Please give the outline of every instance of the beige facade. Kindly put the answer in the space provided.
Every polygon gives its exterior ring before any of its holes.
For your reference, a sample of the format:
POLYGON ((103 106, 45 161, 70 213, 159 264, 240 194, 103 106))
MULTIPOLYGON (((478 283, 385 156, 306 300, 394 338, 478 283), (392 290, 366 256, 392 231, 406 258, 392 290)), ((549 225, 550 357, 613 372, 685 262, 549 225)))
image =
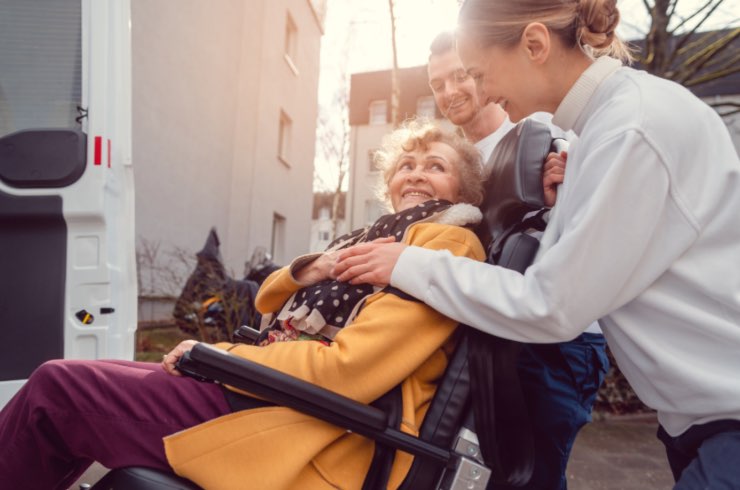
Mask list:
POLYGON ((309 249, 320 44, 325 1, 303 0, 132 0, 133 142, 136 194, 136 219, 141 295, 175 294, 182 285, 176 282, 190 271, 182 259, 201 249, 210 228, 214 225, 219 233, 224 263, 240 279, 244 264, 256 247, 265 247, 279 264, 309 249))
POLYGON ((350 229, 357 229, 371 224, 383 214, 388 212, 385 203, 378 199, 376 190, 381 182, 381 175, 374 167, 372 158, 373 152, 377 150, 384 135, 392 131, 392 124, 385 124, 352 126, 351 130, 350 171, 350 179, 348 199, 349 218, 350 229))

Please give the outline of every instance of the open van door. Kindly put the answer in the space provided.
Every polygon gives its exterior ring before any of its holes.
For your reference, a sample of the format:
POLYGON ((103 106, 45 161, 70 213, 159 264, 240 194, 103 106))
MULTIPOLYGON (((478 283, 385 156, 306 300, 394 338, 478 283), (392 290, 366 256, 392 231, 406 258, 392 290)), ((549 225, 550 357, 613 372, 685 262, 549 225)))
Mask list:
POLYGON ((4 406, 37 366, 50 358, 109 358, 134 359, 137 297, 135 258, 133 175, 131 156, 131 122, 130 7, 129 0, 0 0, 0 407, 4 406))

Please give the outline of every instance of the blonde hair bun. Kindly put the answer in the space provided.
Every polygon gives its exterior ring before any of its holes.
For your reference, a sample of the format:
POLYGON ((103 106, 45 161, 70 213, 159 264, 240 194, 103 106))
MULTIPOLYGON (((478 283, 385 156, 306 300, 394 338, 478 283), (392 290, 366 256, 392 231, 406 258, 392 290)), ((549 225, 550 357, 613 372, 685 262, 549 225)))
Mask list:
POLYGON ((581 44, 590 46, 597 50, 609 48, 615 37, 615 31, 620 19, 620 14, 616 4, 616 0, 580 0, 578 8, 579 22, 579 26, 576 34, 581 44))
POLYGON ((462 35, 469 36, 484 47, 495 45, 512 46, 519 42, 526 26, 534 22, 542 23, 567 46, 576 46, 592 57, 608 55, 629 63, 632 59, 630 49, 615 32, 621 17, 615 0, 466 0, 461 8, 458 20, 459 24, 458 32, 462 35))

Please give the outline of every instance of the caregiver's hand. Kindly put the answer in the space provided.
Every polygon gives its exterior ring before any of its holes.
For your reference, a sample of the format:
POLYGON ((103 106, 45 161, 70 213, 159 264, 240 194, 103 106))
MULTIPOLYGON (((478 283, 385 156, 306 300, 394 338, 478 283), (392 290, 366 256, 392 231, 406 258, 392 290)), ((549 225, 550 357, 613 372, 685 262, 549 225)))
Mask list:
POLYGON ((342 251, 333 270, 333 274, 339 281, 347 281, 353 284, 369 284, 379 287, 384 287, 390 283, 391 274, 399 257, 407 245, 397 242, 391 237, 377 239, 371 242, 352 246, 342 251))
POLYGON ((548 154, 544 165, 543 172, 544 203, 548 207, 553 207, 556 203, 558 186, 563 183, 567 158, 567 151, 562 151, 559 153, 552 152, 548 154))

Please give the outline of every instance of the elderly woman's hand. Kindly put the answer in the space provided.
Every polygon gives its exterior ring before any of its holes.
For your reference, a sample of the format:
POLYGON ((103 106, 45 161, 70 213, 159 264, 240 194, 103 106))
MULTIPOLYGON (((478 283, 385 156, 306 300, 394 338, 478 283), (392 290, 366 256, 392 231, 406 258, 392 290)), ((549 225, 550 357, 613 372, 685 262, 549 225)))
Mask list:
POLYGON ((563 182, 564 178, 567 156, 567 151, 563 151, 558 154, 553 152, 549 153, 546 159, 543 169, 544 202, 547 207, 551 207, 555 205, 557 196, 557 187, 563 182))
POLYGON ((164 355, 161 364, 163 369, 168 373, 175 376, 183 376, 176 368, 176 363, 185 353, 189 351, 199 342, 195 340, 185 340, 180 343, 167 354, 164 355))
POLYGON ((391 237, 377 239, 371 242, 353 246, 341 251, 337 264, 333 269, 333 273, 339 281, 348 281, 352 284, 369 284, 379 287, 384 287, 390 283, 392 271, 401 254, 407 245, 397 242, 391 237))
POLYGON ((337 251, 327 252, 322 254, 317 258, 300 269, 295 274, 295 279, 302 284, 307 285, 312 285, 326 279, 333 279, 336 277, 332 275, 332 270, 337 262, 337 251))

